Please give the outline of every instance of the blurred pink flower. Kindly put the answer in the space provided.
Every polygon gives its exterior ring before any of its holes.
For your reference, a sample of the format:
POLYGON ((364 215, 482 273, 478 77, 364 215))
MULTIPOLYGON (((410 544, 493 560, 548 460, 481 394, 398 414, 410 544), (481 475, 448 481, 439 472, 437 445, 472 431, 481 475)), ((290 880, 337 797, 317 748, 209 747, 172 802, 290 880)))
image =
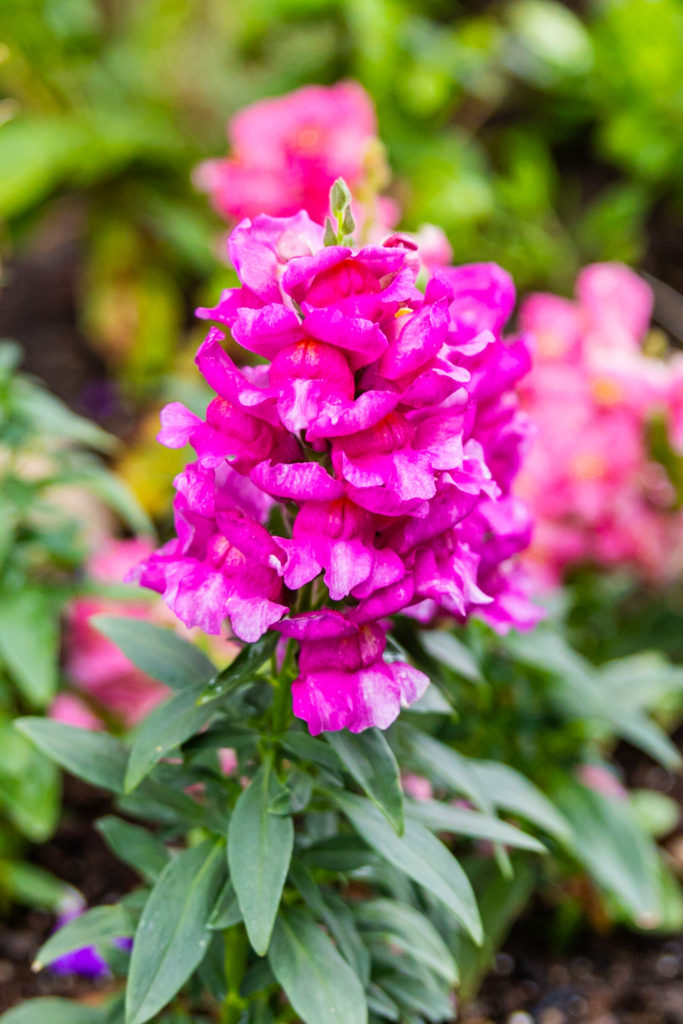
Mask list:
POLYGON ((263 213, 275 216, 290 216, 303 209, 315 220, 323 222, 328 212, 329 188, 337 178, 344 177, 356 199, 354 213, 359 221, 370 219, 389 228, 398 220, 398 210, 390 200, 379 199, 372 211, 373 200, 363 209, 366 191, 375 192, 386 173, 377 133, 377 122, 372 100, 359 84, 347 80, 331 87, 309 85, 285 95, 256 102, 240 110, 227 125, 232 156, 204 161, 195 171, 195 184, 208 193, 215 208, 227 220, 234 222, 263 213))
MULTIPOLYGON (((153 617, 153 606, 148 602, 131 602, 93 596, 80 598, 72 602, 67 617, 65 643, 66 651, 65 668, 67 675, 77 688, 88 694, 105 709, 121 720, 126 727, 132 726, 152 710, 168 693, 167 688, 142 672, 114 644, 90 625, 90 618, 97 614, 119 614, 144 620, 153 617)), ((111 539, 92 555, 87 567, 88 578, 95 584, 122 584, 125 575, 140 559, 149 555, 154 548, 149 541, 140 539, 111 539)), ((64 715, 65 707, 63 696, 55 711, 64 715)), ((67 709, 74 725, 75 707, 72 703, 67 709)))
POLYGON ((519 493, 530 504, 536 523, 532 543, 527 553, 527 564, 535 566, 542 584, 554 586, 571 566, 583 563, 630 567, 648 578, 662 578, 680 570, 682 520, 675 508, 675 492, 664 468, 652 458, 647 430, 652 419, 671 408, 672 438, 677 437, 674 394, 675 364, 644 355, 641 347, 652 309, 652 292, 637 274, 620 264, 598 264, 585 268, 578 277, 575 301, 544 294, 531 295, 522 305, 520 319, 534 346, 534 367, 522 386, 523 405, 535 426, 536 437, 519 479, 519 493))
POLYGON ((628 798, 628 793, 615 774, 610 768, 603 764, 593 763, 588 763, 579 766, 577 770, 578 778, 585 787, 604 796, 622 800, 628 798))
POLYGON ((54 720, 60 721, 73 727, 99 731, 105 730, 104 723, 91 709, 85 701, 79 697, 69 693, 60 693, 55 697, 50 708, 49 716, 54 720))

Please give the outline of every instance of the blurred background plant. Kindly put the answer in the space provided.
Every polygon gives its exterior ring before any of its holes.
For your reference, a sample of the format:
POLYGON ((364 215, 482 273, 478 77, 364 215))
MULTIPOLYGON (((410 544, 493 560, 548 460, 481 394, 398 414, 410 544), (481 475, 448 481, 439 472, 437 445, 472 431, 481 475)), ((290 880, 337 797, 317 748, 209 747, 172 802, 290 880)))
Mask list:
POLYGON ((124 0, 116 4, 87 0, 6 0, 0 13, 2 31, 0 216, 4 222, 4 247, 20 263, 51 247, 56 262, 69 261, 77 326, 136 394, 150 394, 172 359, 200 287, 214 289, 218 224, 190 183, 190 172, 201 158, 223 154, 225 121, 246 103, 311 82, 328 83, 351 76, 371 91, 407 229, 429 221, 445 226, 457 261, 494 258, 510 271, 521 289, 547 287, 567 292, 580 265, 591 260, 618 259, 644 266, 654 277, 679 288, 683 161, 680 55, 683 39, 683 8, 678 0, 598 0, 580 5, 581 14, 553 0, 522 0, 486 5, 418 0, 206 0, 189 4, 160 0, 124 0))
POLYGON ((52 909, 64 895, 65 885, 21 858, 27 841, 41 843, 51 836, 59 819, 61 784, 55 768, 12 727, 15 716, 27 712, 47 712, 64 682, 60 666, 62 614, 69 601, 79 594, 107 593, 107 586, 82 572, 88 553, 109 536, 120 519, 137 532, 150 532, 152 526, 125 485, 105 467, 97 453, 110 451, 116 440, 92 423, 76 415, 32 379, 17 371, 20 350, 8 341, 0 344, 0 733, 0 902, 17 901, 52 909))

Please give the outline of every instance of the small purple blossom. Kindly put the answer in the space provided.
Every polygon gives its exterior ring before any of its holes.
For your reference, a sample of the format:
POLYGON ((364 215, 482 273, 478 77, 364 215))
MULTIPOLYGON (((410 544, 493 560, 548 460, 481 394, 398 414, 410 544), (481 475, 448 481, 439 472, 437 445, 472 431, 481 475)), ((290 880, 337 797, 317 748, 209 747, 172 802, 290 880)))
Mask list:
MULTIPOLYGON (((62 976, 75 975, 94 980, 108 977, 110 973, 107 963, 94 946, 86 946, 72 951, 50 963, 50 972, 62 976)), ((81 916, 86 909, 85 901, 76 893, 64 901, 58 916, 54 932, 58 931, 71 921, 81 916)), ((113 941, 122 950, 130 950, 132 946, 132 938, 120 938, 113 941)))
POLYGON ((428 679, 409 665, 384 658, 389 615, 401 612, 426 622, 445 613, 461 622, 477 611, 496 629, 531 626, 538 616, 512 559, 529 542, 530 522, 525 510, 510 494, 528 432, 514 389, 531 364, 524 338, 508 344, 500 334, 516 300, 511 278, 494 263, 435 269, 423 295, 415 285, 420 263, 413 243, 394 235, 383 244, 323 246, 323 229, 302 212, 291 217, 246 219, 231 233, 229 252, 241 286, 225 291, 216 307, 197 312, 215 323, 197 354, 198 367, 216 393, 203 420, 174 402, 163 411, 160 440, 171 447, 194 446, 197 459, 176 479, 176 537, 138 567, 139 582, 158 591, 184 623, 218 634, 227 619, 236 637, 251 643, 272 627, 299 643, 299 674, 292 687, 294 711, 312 731, 387 727, 404 707, 423 694, 428 679), (223 330, 268 364, 239 369, 223 349, 223 330), (295 593, 305 586, 312 589, 303 605, 295 593))

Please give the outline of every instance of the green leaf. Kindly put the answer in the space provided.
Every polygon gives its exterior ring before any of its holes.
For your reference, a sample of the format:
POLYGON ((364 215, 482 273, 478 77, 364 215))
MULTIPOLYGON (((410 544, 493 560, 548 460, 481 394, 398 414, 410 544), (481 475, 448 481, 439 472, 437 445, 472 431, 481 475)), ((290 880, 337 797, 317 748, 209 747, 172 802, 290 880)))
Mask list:
POLYGON ((346 730, 326 733, 326 738, 351 775, 385 816, 399 835, 403 832, 403 796, 398 765, 395 757, 383 733, 376 727, 357 734, 350 733, 346 730))
POLYGON ((29 1000, 3 1014, 0 1018, 1 1024, 105 1024, 107 1014, 105 1009, 85 1005, 71 1000, 46 997, 29 1000))
POLYGON ((202 701, 207 702, 230 694, 241 685, 254 681, 260 668, 273 654, 279 638, 279 634, 269 630, 255 643, 246 645, 229 665, 210 680, 202 697, 202 701))
POLYGON ((140 919, 135 935, 126 996, 126 1024, 143 1024, 154 1016, 168 1003, 187 980, 205 956, 212 933, 207 926, 225 876, 224 843, 207 841, 182 852, 167 865, 154 887, 140 919))
POLYGON ((629 791, 629 798, 632 812, 641 829, 647 834, 657 838, 662 838, 675 830, 681 818, 681 810, 679 802, 675 799, 665 794, 655 790, 642 788, 629 791))
POLYGON ((399 735, 408 760, 415 770, 437 780, 454 791, 465 796, 476 806, 482 810, 491 813, 494 808, 492 797, 480 780, 479 776, 472 761, 434 738, 403 723, 400 727, 399 735))
POLYGON ((525 777, 508 766, 497 762, 478 761, 471 763, 474 768, 482 786, 497 808, 513 813, 531 822, 557 838, 566 842, 571 836, 571 830, 566 821, 550 800, 525 777))
POLYGON ((75 478, 81 480, 94 495, 111 508, 132 531, 139 535, 154 536, 154 527, 149 517, 138 501, 134 493, 121 477, 96 463, 82 464, 74 474, 75 478))
POLYGON ((439 840, 420 824, 411 820, 406 821, 404 834, 400 838, 370 801, 348 793, 330 791, 326 794, 335 802, 349 819, 354 828, 368 844, 400 871, 431 892, 448 907, 477 942, 482 940, 481 922, 471 885, 457 860, 439 840))
MULTIPOLYGON (((123 794, 128 752, 122 743, 105 733, 76 728, 60 722, 36 717, 17 719, 16 726, 51 758, 71 773, 95 786, 123 794)), ((206 811, 187 795, 153 779, 148 779, 135 791, 140 803, 132 812, 135 816, 148 817, 158 808, 164 808, 164 820, 182 820, 184 824, 204 824, 206 811)))
POLYGON ((281 746, 299 760, 310 762, 330 771, 339 771, 342 767, 342 763, 336 753, 322 740, 311 736, 307 733, 290 731, 281 739, 281 746))
POLYGON ((452 671, 466 679, 479 685, 485 682, 478 664, 471 650, 449 632, 437 629, 424 631, 420 636, 420 643, 429 655, 452 671))
POLYGON ((59 634, 57 618, 59 607, 55 596, 39 589, 26 588, 0 593, 0 658, 6 665, 27 701, 39 708, 47 707, 56 693, 58 680, 58 658, 59 634))
POLYGON ((367 1004, 360 980, 339 953, 330 939, 307 912, 297 907, 278 915, 268 955, 273 971, 297 1015, 307 1024, 366 1024, 368 1015, 367 1004))
POLYGON ((444 832, 476 839, 502 843, 506 845, 539 853, 547 853, 546 849, 540 841, 517 828, 497 818, 480 812, 457 807, 441 801, 428 800, 419 802, 411 801, 406 806, 407 816, 435 832, 444 832))
POLYGON ((368 983, 370 975, 370 955, 360 936, 351 910, 347 903, 330 893, 323 896, 311 873, 298 862, 294 862, 290 870, 290 880, 300 893, 314 917, 322 922, 327 926, 341 953, 361 980, 364 986, 368 983))
POLYGON ((355 871, 377 861, 377 855, 358 836, 349 834, 339 834, 325 837, 298 852, 298 858, 302 863, 330 871, 345 873, 355 871))
POLYGON ((608 798, 566 778, 555 790, 553 795, 563 813, 574 829, 573 849, 577 857, 601 887, 616 898, 636 923, 646 928, 658 925, 661 914, 658 895, 658 857, 655 845, 639 828, 627 800, 608 798))
POLYGON ((19 399, 22 412, 29 417, 36 433, 52 440, 69 440, 103 451, 111 451, 117 444, 116 439, 91 421, 74 413, 58 398, 33 380, 22 377, 15 382, 16 393, 19 399))
POLYGON ((164 683, 175 690, 182 690, 190 683, 201 680, 206 681, 215 675, 216 669, 208 657, 195 646, 182 639, 172 630, 138 619, 115 615, 95 615, 90 620, 90 624, 107 637, 139 668, 148 675, 164 683))
POLYGON ((227 879, 219 896, 213 913, 209 921, 208 927, 213 930, 224 930, 241 921, 242 917, 232 881, 227 879))
POLYGON ((74 950, 89 946, 96 946, 111 942, 118 938, 129 938, 135 933, 130 916, 121 905, 106 905, 92 908, 63 926, 42 945, 35 958, 34 969, 39 969, 74 950))
POLYGON ((0 861, 0 887, 8 892, 14 901, 28 906, 56 911, 70 889, 68 885, 49 872, 33 864, 20 861, 0 861))
POLYGON ((359 901, 354 904, 354 913, 362 928, 373 937, 382 938, 424 964, 450 984, 455 985, 458 979, 457 966, 443 938, 425 915, 409 905, 388 898, 369 901, 359 901))
POLYGON ((0 724, 0 747, 2 751, 3 765, 0 774, 0 807, 8 818, 22 834, 33 842, 43 842, 54 832, 59 816, 61 799, 61 778, 57 766, 36 748, 34 744, 14 728, 14 722, 9 718, 0 724))
POLYGON ((142 720, 135 732, 124 782, 126 792, 130 793, 165 755, 206 726, 217 710, 217 704, 197 704, 206 687, 204 681, 199 681, 174 694, 166 701, 160 704, 142 720))
POLYGON ((133 868, 146 880, 155 882, 168 863, 170 855, 163 842, 145 828, 135 825, 113 816, 108 816, 97 821, 96 826, 115 855, 133 868))
POLYGON ((260 956, 266 954, 291 858, 294 839, 294 828, 291 816, 273 813, 270 808, 281 789, 269 763, 263 763, 250 784, 239 797, 230 822, 228 841, 228 859, 230 873, 251 945, 260 956))
POLYGON ((17 719, 16 727, 50 757, 72 774, 98 787, 122 794, 128 754, 122 743, 105 733, 77 728, 57 721, 35 717, 17 719))
POLYGON ((537 872, 529 858, 518 855, 512 859, 512 877, 503 876, 492 860, 483 860, 480 856, 467 868, 476 893, 484 927, 484 943, 478 947, 460 930, 449 941, 460 970, 459 997, 463 1004, 469 1003, 475 996, 481 982, 493 963, 496 952, 500 949, 508 930, 526 905, 537 881, 537 872))

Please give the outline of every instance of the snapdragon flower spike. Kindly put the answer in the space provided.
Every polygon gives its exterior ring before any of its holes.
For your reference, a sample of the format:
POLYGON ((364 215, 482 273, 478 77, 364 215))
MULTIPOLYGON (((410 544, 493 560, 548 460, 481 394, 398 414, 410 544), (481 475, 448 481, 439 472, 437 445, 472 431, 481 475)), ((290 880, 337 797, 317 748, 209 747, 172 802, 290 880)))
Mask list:
POLYGON ((415 286, 420 266, 414 243, 396 236, 365 247, 323 243, 324 230, 303 212, 284 218, 261 216, 240 223, 228 243, 241 285, 224 293, 216 307, 198 313, 216 324, 199 350, 196 363, 216 393, 203 419, 174 403, 163 412, 160 440, 171 446, 193 445, 198 459, 176 480, 176 538, 142 564, 137 578, 160 593, 185 623, 216 633, 227 618, 236 637, 252 642, 270 627, 299 642, 299 675, 293 685, 293 709, 315 731, 389 726, 401 708, 423 694, 427 679, 404 662, 387 662, 384 652, 391 614, 403 613, 428 621, 445 614, 462 621, 478 610, 498 629, 531 624, 537 615, 509 562, 529 540, 529 522, 509 495, 528 430, 516 404, 515 387, 530 365, 526 342, 505 343, 500 334, 515 301, 510 276, 491 263, 435 270, 424 294, 415 286), (239 369, 223 348, 221 330, 229 330, 236 342, 268 362, 239 369))
POLYGON ((682 518, 675 471, 670 476, 667 466, 675 466, 675 450, 681 451, 680 410, 682 397, 680 357, 656 358, 642 349, 653 306, 652 290, 636 273, 617 263, 603 263, 584 267, 577 280, 575 301, 548 294, 532 294, 521 307, 520 318, 536 344, 534 368, 522 389, 522 401, 538 426, 539 443, 533 445, 519 481, 520 490, 533 510, 537 527, 526 561, 543 586, 554 588, 569 569, 581 564, 626 568, 648 581, 665 582, 679 574, 683 565, 682 518), (658 421, 668 433, 669 459, 660 462, 651 447, 650 428, 658 421))

